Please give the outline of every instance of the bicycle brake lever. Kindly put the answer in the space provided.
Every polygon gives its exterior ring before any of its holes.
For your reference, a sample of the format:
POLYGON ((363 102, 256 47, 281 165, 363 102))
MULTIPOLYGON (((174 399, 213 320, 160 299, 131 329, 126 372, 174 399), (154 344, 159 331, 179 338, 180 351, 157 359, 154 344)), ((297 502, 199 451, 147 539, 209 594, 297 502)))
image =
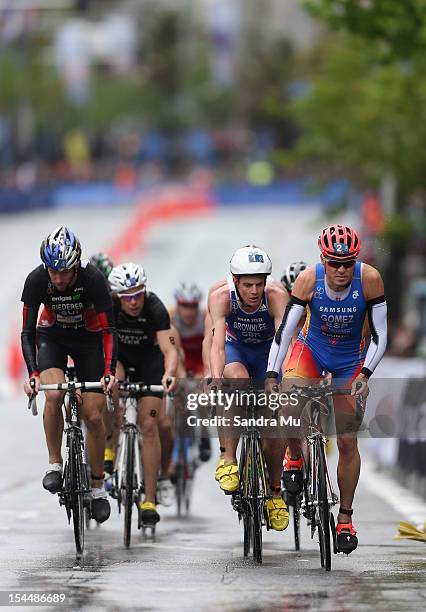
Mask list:
POLYGON ((107 394, 106 395, 106 399, 107 411, 110 412, 114 412, 114 405, 112 397, 109 393, 107 394))
POLYGON ((39 415, 38 414, 36 399, 36 395, 33 395, 33 396, 29 398, 28 405, 28 409, 31 410, 33 415, 35 416, 39 415))
POLYGON ((166 416, 171 416, 173 412, 174 400, 174 395, 172 391, 171 393, 166 395, 165 410, 166 416))
MULTIPOLYGON (((31 409, 33 415, 36 416, 38 415, 37 405, 36 398, 36 393, 32 393, 34 394, 29 398, 28 405, 28 409, 31 409)), ((35 387, 35 382, 34 378, 31 378, 30 382, 30 386, 31 386, 33 390, 35 387)))

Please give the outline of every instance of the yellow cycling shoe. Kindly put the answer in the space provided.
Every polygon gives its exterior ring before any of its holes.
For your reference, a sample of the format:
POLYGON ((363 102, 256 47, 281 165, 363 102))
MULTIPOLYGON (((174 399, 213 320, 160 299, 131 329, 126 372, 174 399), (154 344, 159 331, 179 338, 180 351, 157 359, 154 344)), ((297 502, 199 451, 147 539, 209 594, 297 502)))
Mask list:
POLYGON ((140 502, 139 505, 140 515, 143 523, 156 523, 160 520, 160 516, 156 510, 156 506, 154 503, 145 501, 144 503, 140 502))
POLYGON ((268 514, 270 524, 273 529, 277 531, 282 531, 286 529, 288 525, 289 521, 289 513, 286 505, 284 501, 281 497, 276 498, 271 498, 266 501, 266 506, 268 514))
POLYGON ((104 453, 104 461, 114 461, 115 457, 115 451, 111 448, 106 447, 104 453))
POLYGON ((221 456, 219 460, 218 464, 215 471, 215 480, 219 482, 220 478, 222 471, 223 466, 224 468, 225 462, 223 456, 221 456))
POLYGON ((220 488, 227 494, 231 494, 238 490, 239 486, 239 481, 238 464, 236 463, 226 465, 226 463, 221 470, 219 481, 220 488))

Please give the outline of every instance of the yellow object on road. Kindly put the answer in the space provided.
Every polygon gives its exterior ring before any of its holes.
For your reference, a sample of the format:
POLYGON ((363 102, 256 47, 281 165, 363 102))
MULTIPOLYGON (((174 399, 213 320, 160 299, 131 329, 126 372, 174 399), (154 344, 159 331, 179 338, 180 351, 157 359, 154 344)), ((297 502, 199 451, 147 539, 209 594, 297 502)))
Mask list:
POLYGON ((398 533, 395 537, 395 539, 408 539, 421 541, 426 543, 426 520, 423 525, 423 530, 417 528, 413 525, 407 522, 401 521, 398 527, 398 533))

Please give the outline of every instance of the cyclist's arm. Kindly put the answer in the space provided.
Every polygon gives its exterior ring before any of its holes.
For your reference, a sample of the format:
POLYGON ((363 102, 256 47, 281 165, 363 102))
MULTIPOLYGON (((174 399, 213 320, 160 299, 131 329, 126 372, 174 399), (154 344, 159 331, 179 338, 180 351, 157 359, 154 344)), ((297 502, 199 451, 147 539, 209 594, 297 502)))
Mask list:
POLYGON ((115 326, 114 310, 112 298, 109 292, 105 279, 98 269, 94 269, 90 279, 89 287, 90 291, 89 295, 98 317, 102 335, 104 352, 104 376, 115 375, 118 350, 118 343, 115 326))
POLYGON ((301 273, 296 280, 291 297, 286 307, 284 315, 272 343, 269 355, 267 373, 267 378, 277 378, 287 352, 294 333, 301 318, 305 311, 306 304, 310 301, 315 283, 315 273, 314 268, 309 268, 301 273))
POLYGON ((371 341, 369 346, 361 373, 364 377, 369 378, 381 360, 385 352, 387 344, 387 308, 386 299, 384 293, 384 285, 380 274, 375 268, 363 263, 362 283, 363 291, 367 304, 367 309, 369 324, 371 335, 371 341))
POLYGON ((164 377, 175 377, 177 372, 179 361, 179 354, 176 347, 175 337, 172 330, 170 328, 165 330, 160 330, 156 332, 156 336, 160 349, 164 356, 164 368, 165 370, 164 377))
POLYGON ((21 341, 22 351, 27 368, 29 377, 39 376, 39 372, 37 363, 36 348, 36 328, 39 305, 29 305, 24 303, 23 308, 23 316, 21 336, 21 341))
POLYGON ((212 324, 212 340, 210 354, 210 360, 211 374, 213 378, 217 379, 222 377, 225 364, 225 358, 226 316, 229 309, 229 293, 222 288, 219 288, 211 293, 209 296, 208 308, 211 316, 212 324))
POLYGON ((174 339, 176 349, 178 353, 178 361, 177 376, 180 378, 186 378, 185 358, 185 354, 181 342, 181 338, 179 332, 175 326, 171 322, 170 329, 170 334, 174 339))
POLYGON ((284 290, 280 284, 274 281, 267 285, 266 289, 269 314, 274 318, 275 332, 278 330, 282 321, 289 298, 287 291, 284 290))

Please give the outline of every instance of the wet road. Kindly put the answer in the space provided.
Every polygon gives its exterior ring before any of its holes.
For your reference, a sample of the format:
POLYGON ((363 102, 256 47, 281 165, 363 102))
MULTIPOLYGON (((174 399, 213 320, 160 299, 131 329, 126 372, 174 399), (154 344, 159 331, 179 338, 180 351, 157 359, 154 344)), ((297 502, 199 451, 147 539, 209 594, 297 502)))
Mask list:
MULTIPOLYGON (((26 413, 25 400, 17 399, 1 407, 0 458, 2 473, 0 488, 0 590, 30 590, 66 593, 67 603, 62 609, 147 610, 259 611, 298 610, 420 610, 426 607, 425 577, 426 561, 424 543, 393 540, 398 522, 403 517, 361 483, 356 500, 356 524, 360 540, 360 547, 350 557, 334 556, 332 573, 328 574, 319 567, 319 555, 316 542, 311 540, 303 524, 302 549, 299 553, 293 552, 291 525, 285 533, 265 533, 264 560, 263 566, 256 566, 242 555, 242 531, 228 499, 220 493, 212 477, 214 460, 200 467, 197 472, 191 519, 179 520, 174 516, 174 508, 163 509, 155 543, 144 541, 137 532, 131 549, 127 551, 122 547, 122 524, 114 505, 111 519, 103 527, 91 529, 87 536, 84 570, 73 570, 74 550, 72 529, 66 525, 65 511, 58 506, 57 498, 42 490, 40 481, 46 463, 41 418, 26 413)), ((367 482, 370 474, 367 468, 361 476, 367 482)))
MULTIPOLYGON (((213 477, 215 459, 197 471, 191 519, 176 520, 173 509, 162 509, 155 543, 143 542, 138 533, 129 552, 122 546, 122 523, 115 506, 109 522, 88 532, 84 570, 74 570, 74 548, 72 528, 67 526, 64 509, 59 508, 57 498, 42 490, 41 481, 46 465, 46 455, 41 416, 34 418, 27 411, 23 395, 10 401, 8 388, 0 403, 0 590, 29 590, 65 593, 68 599, 62 610, 154 610, 205 612, 330 610, 337 611, 368 610, 418 610, 426 608, 425 588, 426 564, 425 545, 419 542, 393 540, 399 522, 405 515, 403 494, 394 506, 389 495, 392 485, 363 469, 355 504, 356 514, 354 518, 360 541, 360 547, 349 557, 333 556, 333 571, 329 574, 320 569, 317 543, 310 540, 305 525, 302 534, 302 551, 294 553, 291 526, 285 533, 265 533, 264 564, 256 567, 242 555, 242 530, 227 498, 220 493, 213 477), (377 496, 386 490, 387 499, 377 496)), ((253 242, 267 247, 276 265, 274 274, 279 277, 282 263, 302 257, 309 262, 317 259, 315 236, 324 224, 316 210, 275 211, 268 216, 263 209, 246 215, 225 210, 206 220, 176 223, 154 229, 148 241, 146 252, 133 258, 146 266, 150 287, 166 300, 171 299, 174 283, 190 274, 206 290, 208 285, 227 274, 227 259, 237 246, 253 242), (293 231, 283 234, 283 229, 291 225, 293 231)), ((12 324, 21 311, 17 306, 24 278, 30 269, 37 264, 40 238, 46 231, 46 219, 33 215, 25 218, 32 231, 25 241, 21 273, 11 277, 0 297, 3 325, 0 331, 0 344, 4 346, 12 324)), ((121 213, 110 211, 100 219, 97 211, 68 213, 67 220, 80 237, 88 254, 104 243, 127 218, 121 213)), ((8 247, 19 235, 21 220, 14 218, 2 225, 0 251, 7 257, 8 247)), ((56 211, 48 227, 61 223, 63 213, 56 211)), ((424 504, 415 515, 426 517, 424 504)))

